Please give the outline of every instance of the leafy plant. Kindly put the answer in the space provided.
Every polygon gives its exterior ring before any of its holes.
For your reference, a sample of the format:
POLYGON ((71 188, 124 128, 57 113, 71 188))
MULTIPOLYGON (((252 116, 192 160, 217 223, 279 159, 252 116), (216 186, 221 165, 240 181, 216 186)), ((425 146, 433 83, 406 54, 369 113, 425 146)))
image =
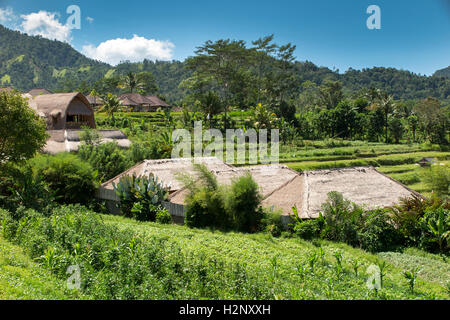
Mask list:
POLYGON ((163 224, 171 224, 172 222, 172 217, 168 211, 166 210, 168 209, 161 209, 157 212, 156 217, 156 222, 163 224))
POLYGON ((417 279, 418 273, 422 270, 418 267, 414 267, 411 271, 405 271, 404 270, 403 275, 408 281, 409 286, 411 293, 414 293, 414 287, 417 279))
POLYGON ((133 217, 140 221, 155 221, 157 212, 161 210, 161 203, 167 199, 168 192, 161 182, 159 182, 157 177, 152 174, 148 176, 137 177, 136 175, 121 177, 118 184, 113 183, 115 192, 120 200, 119 208, 120 208, 122 214, 128 217, 133 217))
POLYGON ((421 220, 431 237, 426 234, 422 237, 429 241, 436 241, 438 244, 440 252, 443 253, 447 242, 450 237, 450 211, 445 209, 441 207, 435 210, 430 210, 426 212, 424 217, 421 220))
POLYGON ((384 279, 387 273, 386 272, 388 268, 388 264, 387 266, 386 261, 382 260, 384 261, 379 261, 378 260, 377 265, 379 269, 380 275, 380 284, 381 288, 383 287, 384 279))

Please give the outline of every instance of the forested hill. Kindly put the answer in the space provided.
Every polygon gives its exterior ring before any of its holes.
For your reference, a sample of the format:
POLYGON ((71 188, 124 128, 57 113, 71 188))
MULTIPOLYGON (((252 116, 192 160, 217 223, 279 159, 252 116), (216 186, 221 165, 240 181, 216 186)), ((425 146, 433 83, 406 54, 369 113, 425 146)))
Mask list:
POLYGON ((434 76, 439 77, 445 77, 450 78, 450 65, 449 67, 439 70, 434 73, 434 76))
MULTIPOLYGON (((125 62, 115 67, 87 58, 66 43, 49 40, 36 36, 31 36, 10 30, 0 25, 0 86, 12 86, 24 91, 34 88, 42 87, 54 91, 70 91, 79 90, 87 94, 91 87, 106 79, 113 79, 129 72, 152 72, 159 88, 159 93, 165 97, 171 103, 178 103, 185 95, 185 91, 179 87, 180 82, 189 77, 192 73, 185 62, 175 61, 146 61, 139 63, 133 63, 125 62)), ((398 99, 418 99, 430 96, 440 99, 450 99, 450 79, 442 77, 448 74, 449 68, 438 71, 434 76, 430 77, 418 75, 408 71, 379 67, 369 69, 357 70, 351 69, 342 74, 325 67, 319 67, 311 62, 296 62, 294 68, 299 84, 309 80, 318 85, 328 79, 342 81, 345 93, 353 93, 363 88, 372 87, 380 88, 393 95, 398 99)))
POLYGON ((27 90, 38 87, 43 87, 54 90, 59 86, 64 77, 72 73, 88 81, 94 81, 103 75, 110 67, 109 65, 89 59, 77 51, 68 44, 63 42, 50 40, 37 36, 29 36, 20 32, 8 29, 0 24, 0 86, 7 86, 11 85, 21 90, 27 90))

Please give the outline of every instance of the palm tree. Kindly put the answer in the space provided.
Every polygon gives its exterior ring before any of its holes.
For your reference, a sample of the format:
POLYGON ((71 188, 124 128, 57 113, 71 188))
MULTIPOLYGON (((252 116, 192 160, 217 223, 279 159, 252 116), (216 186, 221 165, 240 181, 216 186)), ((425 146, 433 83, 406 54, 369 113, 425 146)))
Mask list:
POLYGON ((138 91, 144 89, 145 85, 145 83, 140 79, 139 75, 138 75, 134 73, 130 72, 125 76, 124 76, 121 82, 121 87, 126 89, 129 93, 133 93, 134 91, 138 91))
POLYGON ((388 128, 389 124, 388 121, 389 115, 394 111, 395 104, 393 96, 379 89, 374 89, 372 88, 367 96, 370 100, 372 104, 372 108, 381 109, 384 115, 385 137, 385 142, 388 143, 388 128))
POLYGON ((122 110, 122 107, 120 101, 117 96, 111 93, 108 93, 108 94, 102 97, 103 103, 104 103, 100 110, 98 111, 105 112, 108 116, 112 117, 113 125, 115 124, 114 113, 122 110))

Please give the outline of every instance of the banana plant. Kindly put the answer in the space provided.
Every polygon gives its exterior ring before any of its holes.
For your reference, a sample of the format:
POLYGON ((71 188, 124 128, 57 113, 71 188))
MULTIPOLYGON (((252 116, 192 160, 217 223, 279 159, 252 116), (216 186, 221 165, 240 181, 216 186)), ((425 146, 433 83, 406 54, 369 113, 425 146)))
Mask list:
POLYGON ((428 225, 429 229, 431 232, 436 238, 438 242, 441 253, 443 252, 443 248, 446 241, 450 236, 450 224, 448 221, 448 219, 445 214, 445 210, 443 208, 439 208, 438 211, 438 218, 437 220, 431 219, 428 220, 428 225))

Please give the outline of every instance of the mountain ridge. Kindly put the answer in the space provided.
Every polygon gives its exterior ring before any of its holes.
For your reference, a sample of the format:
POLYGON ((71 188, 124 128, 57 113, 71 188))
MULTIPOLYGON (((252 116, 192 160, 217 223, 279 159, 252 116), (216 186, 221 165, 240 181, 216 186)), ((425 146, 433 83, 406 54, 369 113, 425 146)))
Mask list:
MULTIPOLYGON (((154 75, 161 94, 165 96, 170 103, 178 103, 186 94, 185 90, 179 88, 179 83, 191 75, 192 71, 187 69, 185 61, 152 61, 146 60, 138 63, 124 62, 115 66, 88 58, 68 44, 59 41, 46 39, 39 36, 30 36, 24 33, 12 30, 0 25, 0 87, 11 86, 23 91, 27 91, 33 88, 45 88, 52 91, 85 91, 97 82, 102 79, 132 72, 150 72, 154 75)), ((294 67, 300 82, 309 81, 319 85, 328 79, 342 82, 346 93, 353 93, 365 87, 376 87, 384 90, 394 95, 398 99, 418 99, 430 96, 441 99, 450 99, 450 81, 446 74, 446 69, 450 72, 450 67, 437 71, 433 76, 419 75, 409 71, 394 68, 376 67, 359 70, 349 68, 346 72, 341 74, 326 67, 320 67, 309 61, 294 61, 294 67)))

